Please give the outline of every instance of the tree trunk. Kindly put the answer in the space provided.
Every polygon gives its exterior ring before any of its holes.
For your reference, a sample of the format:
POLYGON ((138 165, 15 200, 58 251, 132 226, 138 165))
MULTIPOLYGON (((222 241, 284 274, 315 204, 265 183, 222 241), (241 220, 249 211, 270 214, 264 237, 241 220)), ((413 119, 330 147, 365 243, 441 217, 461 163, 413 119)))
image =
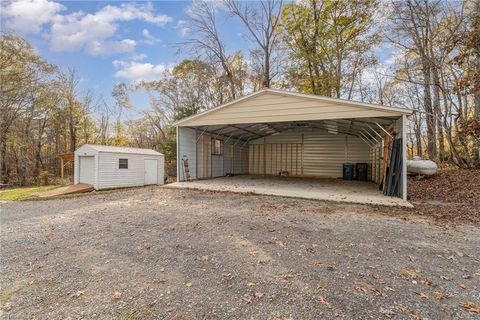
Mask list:
POLYGON ((437 134, 438 146, 438 157, 439 161, 444 161, 445 155, 444 132, 442 122, 442 112, 440 102, 440 80, 437 67, 438 66, 432 65, 433 87, 434 96, 433 103, 433 110, 435 115, 436 121, 437 134))
POLYGON ((264 74, 263 85, 264 88, 270 88, 270 54, 268 50, 269 49, 265 50, 264 70, 264 74))
POLYGON ((427 131, 427 153, 430 160, 436 159, 436 144, 435 133, 436 121, 433 110, 432 103, 430 87, 431 76, 429 62, 425 56, 422 60, 422 68, 424 80, 424 106, 426 115, 427 131))

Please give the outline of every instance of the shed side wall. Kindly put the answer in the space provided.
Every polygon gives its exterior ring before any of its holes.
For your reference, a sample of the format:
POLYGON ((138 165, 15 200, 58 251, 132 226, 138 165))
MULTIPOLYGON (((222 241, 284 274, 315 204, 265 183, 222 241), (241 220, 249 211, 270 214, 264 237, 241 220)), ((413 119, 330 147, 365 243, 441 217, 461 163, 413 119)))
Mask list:
MULTIPOLYGON (((145 170, 144 159, 152 159, 157 160, 159 168, 158 167, 158 172, 163 174, 163 156, 145 155, 121 153, 109 153, 99 152, 97 157, 98 161, 97 179, 97 189, 105 189, 121 187, 142 186, 144 185, 144 172, 145 170), (128 169, 119 169, 119 159, 128 159, 128 169)), ((158 179, 159 184, 163 183, 163 177, 160 181, 160 173, 158 179)))

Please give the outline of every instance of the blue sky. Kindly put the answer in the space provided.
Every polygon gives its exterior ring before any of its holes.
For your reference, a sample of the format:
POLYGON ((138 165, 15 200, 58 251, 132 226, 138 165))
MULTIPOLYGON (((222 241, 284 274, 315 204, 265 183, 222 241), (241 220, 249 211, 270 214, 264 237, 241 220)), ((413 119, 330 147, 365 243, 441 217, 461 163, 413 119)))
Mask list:
MULTIPOLYGON (((2 1, 2 30, 11 30, 21 35, 31 43, 41 56, 64 69, 75 68, 80 76, 82 90, 90 88, 97 94, 109 99, 114 84, 118 82, 130 83, 134 81, 158 79, 163 71, 189 55, 184 51, 179 54, 177 44, 189 38, 189 32, 187 18, 190 2, 176 1, 123 2, 119 1, 66 1, 44 0, 20 0, 14 2, 2 1)), ((227 23, 223 23, 225 17, 220 17, 222 33, 230 51, 241 49, 246 45, 244 39, 241 35, 242 28, 239 23, 231 19, 227 23)), ((144 95, 136 94, 133 99, 138 108, 146 107, 148 102, 144 95)))
MULTIPOLYGON (((23 36, 31 43, 41 56, 65 70, 75 68, 81 80, 81 90, 92 89, 97 97, 101 96, 111 104, 111 92, 114 84, 120 82, 131 83, 135 81, 159 79, 166 68, 170 68, 184 58, 189 56, 185 50, 178 52, 178 44, 188 39, 191 35, 188 28, 187 15, 192 2, 184 1, 149 1, 135 2, 113 1, 68 1, 46 0, 19 0, 15 1, 1 1, 1 30, 11 30, 23 36)), ((246 31, 237 19, 227 19, 227 14, 219 8, 220 30, 229 52, 247 48, 249 44, 245 38, 246 31)), ((375 51, 381 62, 392 61, 392 48, 386 44, 375 51)), ((144 93, 132 94, 135 109, 148 109, 148 99, 144 93)))

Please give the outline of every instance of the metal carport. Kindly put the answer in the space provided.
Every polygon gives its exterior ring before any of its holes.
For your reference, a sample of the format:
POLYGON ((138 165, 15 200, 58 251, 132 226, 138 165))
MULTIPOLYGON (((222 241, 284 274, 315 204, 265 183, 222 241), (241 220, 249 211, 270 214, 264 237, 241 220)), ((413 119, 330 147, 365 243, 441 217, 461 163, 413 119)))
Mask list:
POLYGON ((204 179, 240 174, 269 175, 283 175, 316 178, 337 178, 341 177, 343 163, 368 163, 368 180, 380 184, 385 176, 383 158, 388 146, 385 141, 397 140, 401 145, 400 167, 396 173, 401 175, 399 195, 405 200, 407 195, 406 170, 406 116, 413 112, 405 109, 271 89, 264 89, 231 102, 184 119, 176 123, 177 131, 177 181, 204 179))

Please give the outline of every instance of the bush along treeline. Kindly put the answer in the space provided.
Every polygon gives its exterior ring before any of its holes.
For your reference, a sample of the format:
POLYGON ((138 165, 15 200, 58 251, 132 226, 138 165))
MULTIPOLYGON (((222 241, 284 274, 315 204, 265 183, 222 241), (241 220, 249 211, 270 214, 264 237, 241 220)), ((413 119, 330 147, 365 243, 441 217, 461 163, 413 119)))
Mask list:
POLYGON ((437 162, 464 168, 480 168, 480 0, 438 1, 409 0, 390 2, 375 0, 307 0, 290 2, 272 1, 244 1, 226 0, 221 4, 205 1, 195 1, 188 15, 190 31, 183 42, 176 44, 184 59, 168 70, 157 80, 115 84, 108 103, 92 91, 79 90, 79 77, 74 69, 63 71, 38 56, 27 42, 16 34, 4 33, 1 37, 1 92, 0 155, 1 181, 22 185, 53 183, 60 169, 58 155, 71 152, 84 143, 94 143, 152 148, 165 153, 167 161, 175 161, 175 131, 172 125, 175 121, 222 104, 265 87, 269 87, 414 109, 407 130, 408 157, 419 155, 437 162), (242 24, 246 50, 235 51, 228 48, 221 26, 234 20, 242 24), (130 100, 129 94, 136 91, 147 92, 151 108, 137 112, 130 100))

